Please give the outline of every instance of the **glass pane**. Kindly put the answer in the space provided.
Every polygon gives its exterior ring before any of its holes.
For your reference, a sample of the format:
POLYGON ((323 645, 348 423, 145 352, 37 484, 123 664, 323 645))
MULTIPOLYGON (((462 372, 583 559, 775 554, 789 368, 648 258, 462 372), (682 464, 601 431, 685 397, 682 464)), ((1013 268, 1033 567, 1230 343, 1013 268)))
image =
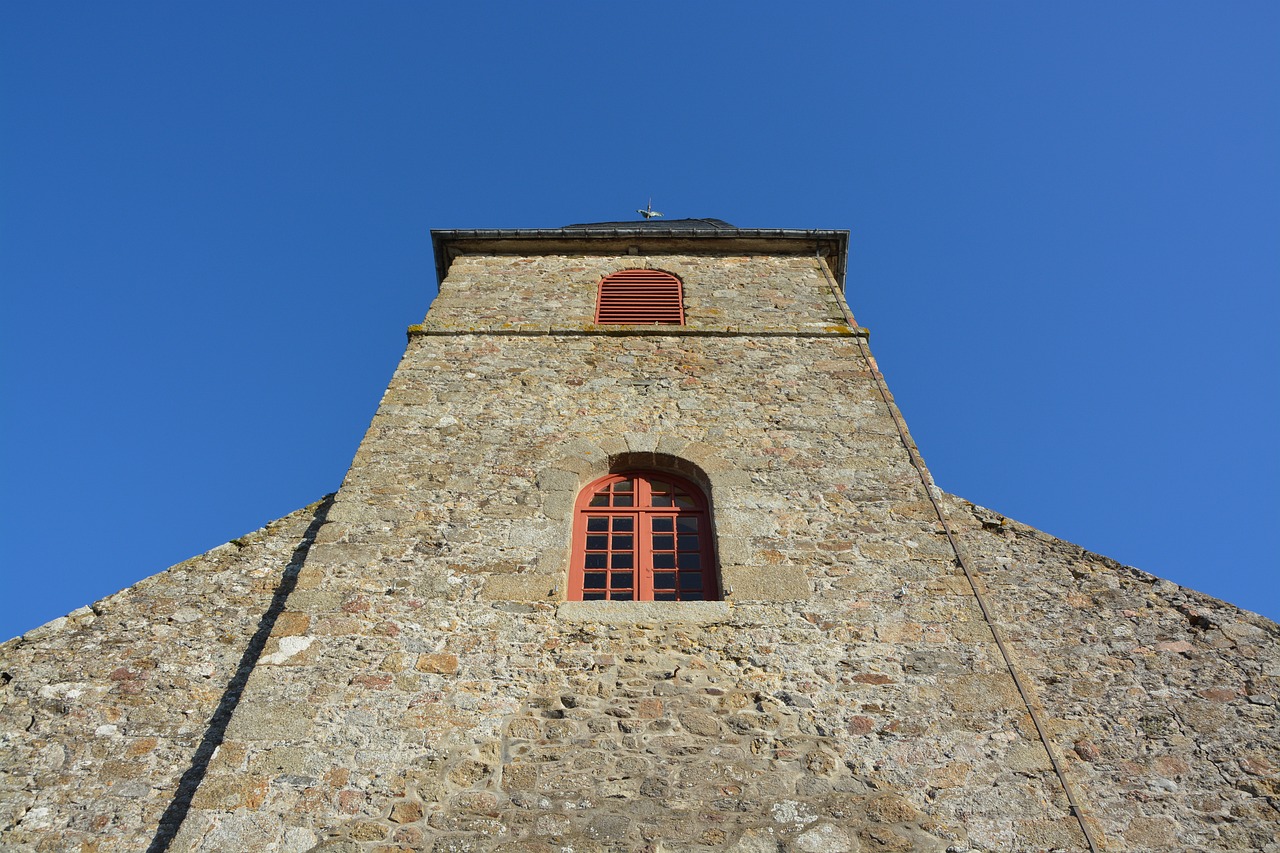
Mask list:
POLYGON ((609 502, 608 494, 598 494, 591 497, 590 506, 608 506, 609 502))
POLYGON ((683 551, 695 551, 699 549, 698 536, 691 534, 678 536, 678 541, 679 545, 678 550, 683 551))
POLYGON ((610 596, 610 600, 628 601, 633 600, 633 593, 629 591, 624 592, 613 592, 610 596))
POLYGON ((655 551, 666 550, 672 550, 675 546, 675 537, 671 535, 655 535, 653 538, 653 544, 652 546, 655 551))
POLYGON ((633 523, 634 519, 630 517, 615 517, 613 520, 613 529, 615 532, 622 531, 628 532, 632 531, 634 526, 633 523))
POLYGON ((679 576, 681 590, 701 590, 703 585, 702 580, 701 573, 696 572, 682 573, 679 576))
POLYGON ((606 599, 606 593, 602 591, 598 592, 583 592, 583 601, 602 600, 606 599))
POLYGON ((682 600, 690 601, 691 600, 703 600, 703 593, 700 589, 698 590, 681 592, 681 596, 682 600))
POLYGON ((676 555, 673 553, 655 553, 653 556, 653 569, 672 569, 676 568, 676 555))
POLYGON ((698 533, 698 519, 695 517, 686 517, 676 518, 677 531, 684 533, 698 533))
POLYGON ((678 567, 681 569, 688 569, 697 570, 701 568, 700 559, 700 554, 696 553, 683 553, 678 556, 678 567))
POLYGON ((695 504, 691 497, 687 495, 677 495, 675 499, 676 506, 687 508, 694 508, 695 504))
POLYGON ((588 535, 586 538, 586 549, 591 550, 605 550, 608 546, 608 536, 604 535, 588 535))
POLYGON ((655 592, 654 597, 654 601, 673 601, 677 600, 677 595, 673 592, 655 592))
POLYGON ((633 505, 633 496, 628 494, 629 495, 614 495, 614 501, 613 505, 619 507, 629 507, 633 505))
POLYGON ((654 495, 652 498, 651 505, 655 507, 669 507, 673 506, 672 498, 668 495, 654 495))
POLYGON ((633 481, 629 480, 625 480, 614 484, 612 488, 614 492, 631 492, 634 490, 633 481))
POLYGON ((588 572, 584 574, 584 589, 605 589, 607 574, 603 572, 588 572))
POLYGON ((673 530, 673 525, 674 519, 670 517, 656 517, 652 519, 652 530, 655 532, 669 532, 673 530))
POLYGON ((607 567, 607 555, 604 553, 589 553, 585 555, 584 569, 602 569, 607 567))
POLYGON ((607 517, 590 517, 587 521, 587 531, 608 531, 609 520, 607 517))
POLYGON ((654 586, 655 590, 673 590, 676 588, 675 573, 656 573, 654 576, 654 586))
POLYGON ((612 549, 616 551, 625 550, 631 550, 633 538, 629 533, 622 535, 614 535, 612 538, 612 549))
POLYGON ((633 586, 633 572, 613 572, 610 586, 614 589, 631 589, 633 586))
POLYGON ((629 569, 633 568, 633 555, 629 553, 612 554, 611 568, 616 569, 629 569))

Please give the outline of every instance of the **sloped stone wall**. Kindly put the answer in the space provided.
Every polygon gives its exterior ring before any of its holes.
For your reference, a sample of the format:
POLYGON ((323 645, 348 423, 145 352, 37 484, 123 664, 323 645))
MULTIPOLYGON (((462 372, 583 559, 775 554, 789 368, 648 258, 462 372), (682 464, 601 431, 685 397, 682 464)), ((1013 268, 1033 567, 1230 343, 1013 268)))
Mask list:
POLYGON ((381 612, 367 628, 334 639, 347 649, 345 673, 323 658, 257 684, 258 712, 238 719, 175 849, 386 850, 554 850, 725 849, 857 850, 1036 849, 1037 843, 1072 850, 1076 836, 1032 732, 987 644, 956 641, 956 634, 977 633, 966 601, 951 602, 951 617, 928 622, 929 638, 903 639, 906 613, 894 604, 868 603, 866 619, 834 621, 844 608, 791 604, 736 605, 724 623, 676 627, 667 624, 597 625, 558 619, 551 605, 451 600, 420 602, 413 621, 381 612), (292 695, 320 710, 309 720, 292 695))
POLYGON ((404 795, 377 814, 355 819, 340 829, 347 840, 382 840, 416 849, 466 849, 493 844, 524 850, 641 849, 659 843, 667 847, 775 849, 782 843, 800 850, 858 849, 943 849, 959 833, 920 814, 885 775, 854 767, 842 743, 847 733, 800 692, 777 691, 730 676, 748 660, 708 662, 718 652, 745 653, 728 629, 638 625, 629 629, 584 627, 564 635, 561 658, 586 656, 511 713, 493 737, 434 752, 404 778, 404 795), (597 650, 617 647, 620 638, 630 647, 621 656, 597 650))
POLYGON ((1259 616, 1085 550, 957 498, 949 498, 949 514, 973 560, 1022 670, 1031 676, 1051 722, 1054 741, 1082 795, 1086 809, 1108 835, 1113 849, 1152 851, 1237 850, 1280 850, 1280 626, 1259 616))
POLYGON ((162 834, 161 819, 177 798, 179 780, 190 770, 199 748, 292 559, 297 555, 321 505, 317 503, 243 537, 144 580, 127 589, 0 645, 0 846, 7 851, 143 851, 162 834))
MULTIPOLYGON (((521 850, 748 849, 840 850, 1072 848, 1080 838, 1048 763, 857 344, 848 327, 829 328, 832 296, 818 259, 785 259, 792 299, 824 315, 821 329, 777 306, 758 318, 772 333, 584 334, 580 328, 507 329, 496 335, 449 327, 459 312, 452 276, 400 365, 288 602, 290 631, 271 641, 173 849, 521 850), (609 621, 566 617, 562 604, 573 499, 580 487, 616 466, 647 459, 657 466, 688 463, 706 475, 728 605, 723 621, 686 625, 679 605, 609 621)), ((558 257, 455 260, 456 275, 483 268, 493 281, 484 304, 516 294, 516 313, 564 280, 566 265, 599 263, 558 257)), ((725 314, 756 312, 761 261, 685 258, 685 272, 706 266, 725 314)))
POLYGON ((461 256, 407 350, 332 507, 303 511, 4 647, 4 849, 400 853, 404 851, 930 851, 1077 851, 1086 844, 1050 760, 1058 756, 1103 850, 1276 852, 1278 626, 944 495, 942 500, 1029 693, 1021 697, 855 336, 818 258, 745 256, 577 257, 461 256), (724 603, 564 603, 572 506, 579 489, 604 472, 647 466, 696 478, 712 501, 724 603), (637 264, 667 269, 685 278, 690 327, 639 332, 590 326, 597 278, 637 264), (1050 746, 1041 741, 1025 701, 1042 716, 1050 746))

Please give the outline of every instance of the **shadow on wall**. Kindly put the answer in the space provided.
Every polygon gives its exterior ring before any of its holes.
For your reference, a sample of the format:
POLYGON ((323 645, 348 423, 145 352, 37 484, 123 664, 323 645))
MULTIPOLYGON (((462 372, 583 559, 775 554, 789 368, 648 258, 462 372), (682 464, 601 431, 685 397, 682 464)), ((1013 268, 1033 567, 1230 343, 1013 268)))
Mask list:
POLYGON ((325 522, 336 495, 330 494, 319 503, 313 518, 285 568, 269 606, 263 615, 240 660, 235 673, 224 691, 194 754, 191 765, 182 775, 172 800, 160 818, 156 833, 147 849, 147 853, 163 853, 167 851, 189 810, 196 791, 203 780, 214 752, 224 739, 227 726, 245 688, 248 679, 255 668, 280 614, 284 611, 287 600, 295 587, 298 575, 320 528, 325 522))

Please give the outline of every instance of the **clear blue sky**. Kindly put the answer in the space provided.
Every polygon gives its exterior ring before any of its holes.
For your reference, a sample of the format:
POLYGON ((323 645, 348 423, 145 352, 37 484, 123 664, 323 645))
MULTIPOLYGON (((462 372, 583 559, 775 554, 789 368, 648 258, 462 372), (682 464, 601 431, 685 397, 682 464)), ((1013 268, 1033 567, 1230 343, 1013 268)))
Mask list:
POLYGON ((266 523, 336 489, 404 347, 404 327, 421 319, 435 290, 429 228, 536 227, 625 218, 649 199, 670 217, 717 216, 740 226, 852 229, 848 296, 940 486, 1098 552, 1278 619, 1280 427, 1280 4, 1272 2, 938 3, 296 3, 44 2, 0 5, 0 390, 1 422, 0 638, 17 634, 266 523))

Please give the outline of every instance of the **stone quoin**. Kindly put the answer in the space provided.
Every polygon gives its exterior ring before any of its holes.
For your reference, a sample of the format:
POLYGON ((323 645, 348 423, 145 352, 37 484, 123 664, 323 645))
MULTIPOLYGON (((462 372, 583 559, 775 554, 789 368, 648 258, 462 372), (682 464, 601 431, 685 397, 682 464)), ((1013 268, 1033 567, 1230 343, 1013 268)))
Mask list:
POLYGON ((309 507, 0 646, 0 847, 7 851, 363 851, 823 851, 1280 851, 1279 627, 1266 619, 1089 552, 936 489, 844 298, 847 231, 742 228, 701 219, 433 232, 440 292, 409 344, 338 492, 309 507))

